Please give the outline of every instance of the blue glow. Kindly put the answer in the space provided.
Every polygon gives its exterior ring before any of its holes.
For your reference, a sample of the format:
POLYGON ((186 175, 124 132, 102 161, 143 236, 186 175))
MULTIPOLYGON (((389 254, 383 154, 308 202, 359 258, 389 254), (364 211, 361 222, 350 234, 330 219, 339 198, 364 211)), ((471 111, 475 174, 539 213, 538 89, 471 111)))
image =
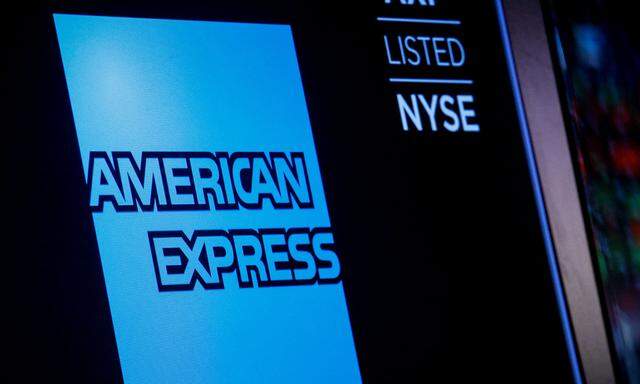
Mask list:
POLYGON ((290 27, 278 25, 126 18, 58 14, 54 16, 84 169, 86 175, 90 151, 129 151, 139 162, 142 151, 284 151, 304 152, 315 205, 313 209, 274 210, 270 205, 257 210, 223 210, 179 212, 115 212, 110 204, 93 216, 123 376, 126 383, 354 383, 361 382, 342 284, 241 289, 234 283, 221 290, 204 290, 198 284, 192 291, 158 292, 147 232, 181 230, 190 233, 199 229, 222 229, 284 227, 330 227, 330 223, 290 27))
POLYGON ((545 246, 556 298, 572 370, 575 382, 579 384, 583 383, 568 313, 559 270, 549 226, 534 154, 523 102, 516 71, 514 59, 501 0, 495 0, 501 35, 506 56, 509 74, 514 95, 519 124, 523 140, 528 167, 532 182, 536 205, 540 219, 545 246))

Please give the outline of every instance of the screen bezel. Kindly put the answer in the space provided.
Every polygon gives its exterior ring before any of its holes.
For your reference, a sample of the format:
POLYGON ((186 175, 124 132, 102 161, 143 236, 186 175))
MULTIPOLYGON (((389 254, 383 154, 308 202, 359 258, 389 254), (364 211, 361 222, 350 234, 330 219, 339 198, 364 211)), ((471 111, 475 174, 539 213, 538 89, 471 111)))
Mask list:
POLYGON ((563 112, 541 5, 538 1, 512 0, 504 3, 516 68, 531 137, 546 208, 570 318, 585 380, 590 383, 611 383, 616 381, 595 272, 592 261, 588 237, 563 112))

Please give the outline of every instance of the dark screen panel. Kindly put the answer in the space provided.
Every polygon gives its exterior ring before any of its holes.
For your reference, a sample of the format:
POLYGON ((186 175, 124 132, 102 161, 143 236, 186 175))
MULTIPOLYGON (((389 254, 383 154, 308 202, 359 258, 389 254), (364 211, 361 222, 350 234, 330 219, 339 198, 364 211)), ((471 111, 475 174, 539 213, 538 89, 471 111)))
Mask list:
POLYGON ((48 377, 73 382, 122 380, 116 342, 86 182, 60 55, 51 12, 171 19, 290 24, 327 205, 342 270, 342 281, 361 378, 366 382, 412 382, 488 378, 500 382, 512 382, 522 376, 542 382, 571 382, 571 373, 548 266, 494 5, 491 1, 460 4, 451 2, 427 6, 377 3, 360 6, 328 3, 255 2, 240 3, 157 2, 40 4, 20 14, 10 71, 16 104, 14 144, 7 149, 14 159, 27 147, 32 155, 14 167, 22 210, 10 210, 29 231, 19 231, 14 238, 30 245, 25 257, 14 262, 31 267, 33 283, 13 295, 25 309, 16 317, 11 343, 19 353, 10 377, 48 377), (403 60, 400 48, 407 47, 406 36, 414 36, 413 49, 422 47, 419 37, 443 39, 427 48, 431 64, 391 64, 403 60), (422 102, 440 107, 434 128, 422 102), (447 20, 447 24, 383 20, 378 18, 447 20), (41 370, 24 370, 34 359, 45 367, 41 370), (458 127, 438 102, 446 107, 458 117, 458 127), (404 127, 398 96, 406 103, 404 127), (467 113, 468 127, 462 126, 461 113, 467 113), (42 346, 34 356, 28 346, 42 346), (419 113, 423 130, 415 122, 419 113))

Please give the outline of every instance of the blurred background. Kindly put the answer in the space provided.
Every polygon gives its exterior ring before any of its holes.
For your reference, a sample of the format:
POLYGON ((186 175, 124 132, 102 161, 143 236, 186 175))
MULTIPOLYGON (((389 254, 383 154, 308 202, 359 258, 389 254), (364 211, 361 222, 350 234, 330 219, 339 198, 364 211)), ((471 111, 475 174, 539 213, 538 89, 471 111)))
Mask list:
POLYGON ((640 31, 630 2, 590 0, 552 0, 546 3, 550 38, 556 58, 560 91, 564 99, 566 120, 583 199, 583 207, 591 241, 592 253, 599 280, 604 307, 607 312, 614 363, 622 380, 633 384, 640 383, 640 55, 640 31))

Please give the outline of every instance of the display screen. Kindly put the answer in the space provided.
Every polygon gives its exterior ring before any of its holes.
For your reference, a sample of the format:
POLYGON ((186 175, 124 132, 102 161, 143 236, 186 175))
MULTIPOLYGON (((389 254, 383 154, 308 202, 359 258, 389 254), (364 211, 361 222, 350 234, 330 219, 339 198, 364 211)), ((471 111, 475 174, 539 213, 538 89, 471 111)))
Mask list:
MULTIPOLYGON (((28 143, 36 159, 24 159, 18 169, 42 169, 42 181, 23 177, 21 199, 32 200, 43 189, 49 197, 31 216, 46 230, 29 252, 42 280, 24 288, 36 307, 23 314, 20 346, 32 339, 46 346, 39 352, 46 370, 20 370, 20 375, 69 382, 185 383, 372 383, 478 381, 517 383, 523 375, 536 382, 569 382, 580 377, 571 335, 531 153, 518 98, 501 7, 494 1, 380 1, 357 5, 281 1, 207 2, 72 2, 43 7, 27 20, 33 27, 26 35, 40 51, 17 52, 14 82, 38 97, 30 106, 33 131, 19 133, 15 141, 28 143)), ((20 232, 15 240, 28 241, 20 232)))
POLYGON ((640 120, 639 103, 640 36, 637 32, 636 21, 628 18, 626 4, 615 2, 608 4, 593 1, 565 2, 554 1, 549 3, 549 24, 554 37, 556 58, 559 70, 570 137, 585 209, 585 215, 592 245, 594 265, 598 275, 616 368, 621 382, 640 383, 640 146, 638 126, 640 120))
POLYGON ((90 197, 90 202, 123 374, 125 382, 179 382, 187 371, 190 383, 304 382, 309 371, 317 382, 358 382, 360 378, 341 279, 341 271, 325 198, 290 27, 278 25, 54 15, 90 197), (261 369, 229 369, 241 361, 261 369))

